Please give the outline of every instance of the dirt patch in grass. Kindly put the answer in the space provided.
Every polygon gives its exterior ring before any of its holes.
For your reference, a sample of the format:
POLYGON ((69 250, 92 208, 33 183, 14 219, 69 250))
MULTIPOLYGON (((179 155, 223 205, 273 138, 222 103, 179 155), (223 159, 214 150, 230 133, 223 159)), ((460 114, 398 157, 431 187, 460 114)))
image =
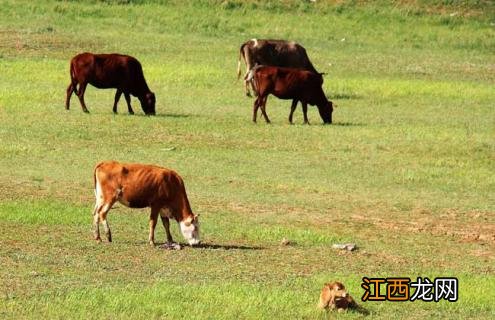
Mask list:
POLYGON ((78 38, 75 42, 73 37, 57 33, 52 27, 50 27, 34 32, 24 32, 17 30, 0 30, 0 52, 7 56, 24 57, 35 57, 58 56, 67 58, 67 54, 61 54, 61 52, 75 52, 80 51, 82 47, 85 51, 97 50, 104 43, 96 38, 90 40, 78 38))
MULTIPOLYGON (((452 214, 453 210, 449 210, 444 214, 437 216, 430 214, 427 210, 423 210, 421 214, 413 221, 396 221, 389 219, 359 215, 352 215, 351 219, 357 222, 363 221, 373 224, 377 229, 388 230, 392 230, 395 232, 400 232, 415 233, 419 232, 437 236, 447 236, 452 237, 458 241, 465 242, 474 242, 485 243, 495 248, 495 224, 491 223, 475 222, 465 223, 464 219, 459 218, 459 214, 452 214)), ((491 212, 472 211, 464 214, 464 216, 473 217, 493 217, 495 214, 491 212)), ((416 209, 413 213, 417 212, 416 209)))

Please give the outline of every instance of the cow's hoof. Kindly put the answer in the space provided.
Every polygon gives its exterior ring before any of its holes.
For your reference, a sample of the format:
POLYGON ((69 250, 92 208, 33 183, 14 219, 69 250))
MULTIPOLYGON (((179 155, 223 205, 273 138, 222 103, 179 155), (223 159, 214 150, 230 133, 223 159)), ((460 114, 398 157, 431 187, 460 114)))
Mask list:
POLYGON ((160 247, 167 250, 181 250, 182 248, 180 244, 179 243, 171 242, 167 242, 160 247))
POLYGON ((83 109, 83 112, 89 114, 89 110, 85 109, 84 111, 83 109))

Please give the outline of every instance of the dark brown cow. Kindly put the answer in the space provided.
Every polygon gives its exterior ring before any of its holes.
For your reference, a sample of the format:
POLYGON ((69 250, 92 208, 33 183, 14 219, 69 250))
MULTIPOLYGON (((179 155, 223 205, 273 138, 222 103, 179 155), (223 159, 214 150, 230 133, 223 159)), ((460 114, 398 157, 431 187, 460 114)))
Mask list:
POLYGON ((256 122, 258 108, 260 107, 266 122, 271 123, 266 113, 265 108, 268 95, 272 94, 281 99, 291 99, 293 100, 289 117, 289 122, 292 123, 293 113, 298 101, 301 101, 303 107, 304 123, 308 124, 307 111, 307 104, 318 106, 319 113, 324 123, 328 124, 332 123, 333 103, 326 98, 322 88, 323 80, 322 75, 308 71, 292 68, 287 68, 268 66, 257 66, 251 70, 248 76, 248 80, 253 82, 257 95, 253 108, 253 121, 256 122))
POLYGON ((246 72, 244 78, 246 95, 250 96, 249 88, 247 78, 249 71, 256 65, 261 65, 285 67, 297 68, 307 70, 316 73, 318 73, 311 63, 304 47, 293 41, 257 39, 253 39, 241 44, 238 62, 238 78, 241 74, 241 57, 243 58, 246 65, 246 72))
POLYGON ((113 205, 117 201, 130 208, 140 208, 151 207, 149 226, 149 243, 154 246, 154 232, 159 214, 165 229, 168 243, 174 243, 170 231, 169 218, 173 218, 179 223, 181 232, 190 245, 199 244, 199 226, 198 215, 194 215, 190 206, 182 178, 174 171, 157 166, 140 164, 125 164, 114 161, 105 161, 97 164, 94 170, 94 179, 96 203, 93 214, 94 218, 93 223, 95 240, 100 241, 99 222, 103 224, 108 241, 112 241, 111 233, 107 219, 107 214, 113 205))
POLYGON ((88 83, 98 88, 117 88, 112 112, 117 113, 117 104, 123 92, 127 103, 129 113, 134 114, 131 105, 130 95, 136 96, 139 100, 144 113, 148 115, 155 115, 155 95, 150 90, 145 80, 140 62, 136 59, 130 56, 117 54, 102 54, 82 53, 72 58, 70 65, 70 72, 71 82, 67 89, 66 108, 68 110, 70 106, 70 99, 73 92, 78 96, 82 108, 84 112, 89 112, 85 104, 84 97, 85 90, 88 83))

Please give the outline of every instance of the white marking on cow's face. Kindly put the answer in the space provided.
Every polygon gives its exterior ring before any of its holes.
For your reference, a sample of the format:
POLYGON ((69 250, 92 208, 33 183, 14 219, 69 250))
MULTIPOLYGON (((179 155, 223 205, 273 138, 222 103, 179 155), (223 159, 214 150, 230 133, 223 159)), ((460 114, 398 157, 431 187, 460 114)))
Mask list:
POLYGON ((185 239, 191 246, 199 244, 200 240, 199 235, 199 222, 197 216, 193 216, 195 217, 191 217, 187 218, 179 223, 182 234, 185 239))
POLYGON ((254 42, 254 47, 257 47, 258 45, 258 40, 256 38, 252 38, 254 39, 250 40, 254 42))

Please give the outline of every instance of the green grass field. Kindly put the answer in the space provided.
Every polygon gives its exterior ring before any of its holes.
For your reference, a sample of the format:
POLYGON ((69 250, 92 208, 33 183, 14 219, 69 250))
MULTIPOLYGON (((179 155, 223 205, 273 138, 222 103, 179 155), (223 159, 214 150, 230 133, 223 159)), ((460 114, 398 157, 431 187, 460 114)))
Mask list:
MULTIPOLYGON (((324 319, 331 318, 404 319, 417 318, 491 319, 495 318, 495 7, 491 1, 414 1, 384 2, 296 1, 25 1, 3 0, 0 7, 0 319, 44 318, 213 319, 324 319), (208 247, 168 251, 148 246, 148 210, 131 210, 120 205, 108 215, 115 242, 97 244, 92 240, 93 166, 105 159, 156 164, 176 169, 184 178, 193 210, 201 215, 202 240, 208 247), (305 46, 316 69, 326 73, 324 90, 338 106, 334 112, 334 125, 323 126, 315 107, 309 109, 310 126, 303 125, 300 105, 295 114, 295 125, 287 124, 290 102, 270 97, 266 107, 273 124, 251 123, 253 99, 245 97, 241 81, 235 78, 240 43, 255 37, 293 39, 305 46), (70 58, 82 51, 126 53, 140 59, 149 85, 157 97, 157 117, 144 117, 136 98, 132 98, 136 116, 129 116, 122 97, 118 116, 111 112, 115 91, 88 87, 85 98, 91 114, 84 114, 74 96, 70 112, 64 109, 70 58), (340 279, 358 301, 365 291, 360 287, 363 277, 458 277, 460 299, 456 302, 362 302, 369 315, 356 312, 326 313, 315 308, 323 282, 340 279), (360 249, 351 253, 332 250, 332 243, 355 242, 360 249), (295 244, 281 247, 283 237, 295 244)), ((162 242, 166 235, 159 223, 156 236, 162 242)), ((174 223, 174 239, 184 241, 174 223)))

